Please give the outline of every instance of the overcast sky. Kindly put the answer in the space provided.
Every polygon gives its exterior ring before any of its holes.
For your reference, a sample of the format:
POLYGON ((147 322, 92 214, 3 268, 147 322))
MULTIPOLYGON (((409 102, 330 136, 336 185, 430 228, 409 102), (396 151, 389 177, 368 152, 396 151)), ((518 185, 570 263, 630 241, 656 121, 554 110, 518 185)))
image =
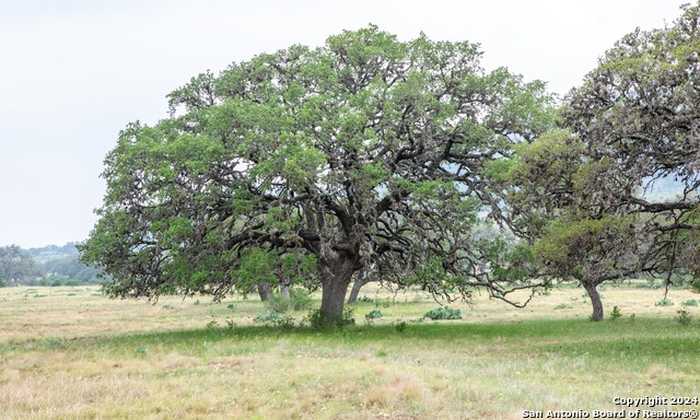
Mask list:
POLYGON ((319 46, 329 34, 374 23, 406 40, 423 31, 432 39, 465 40, 482 43, 487 69, 504 65, 530 79, 544 79, 556 93, 565 94, 595 65, 596 59, 620 37, 638 26, 645 28, 659 27, 675 19, 684 0, 614 0, 366 1, 196 1, 0 0, 0 245, 15 243, 25 247, 84 240, 96 220, 92 210, 100 205, 105 186, 99 175, 105 154, 114 146, 118 131, 134 119, 152 123, 167 114, 165 95, 204 69, 221 70, 234 60, 243 60, 257 53, 280 49, 295 43, 319 46))

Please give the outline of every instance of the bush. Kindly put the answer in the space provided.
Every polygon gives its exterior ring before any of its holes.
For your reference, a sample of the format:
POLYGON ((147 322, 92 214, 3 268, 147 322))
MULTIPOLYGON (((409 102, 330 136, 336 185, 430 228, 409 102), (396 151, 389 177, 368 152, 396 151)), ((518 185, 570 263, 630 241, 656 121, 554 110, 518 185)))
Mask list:
POLYGON ((295 311, 310 309, 312 302, 311 294, 307 291, 303 289, 299 288, 292 288, 290 291, 290 299, 292 302, 292 306, 295 311))
POLYGON ((613 321, 614 321, 622 317, 622 314, 618 306, 614 306, 612 311, 610 315, 610 320, 613 321))
POLYGON ((676 319, 680 324, 684 326, 688 326, 691 322, 691 317, 688 311, 683 309, 677 311, 678 315, 676 319))
POLYGON ((339 323, 331 325, 327 321, 322 318, 320 310, 318 309, 310 311, 305 320, 312 328, 316 329, 320 329, 338 327, 343 327, 356 324, 352 314, 353 310, 346 307, 343 312, 343 315, 339 323))
POLYGON ((376 319, 382 318, 383 316, 382 312, 378 309, 373 309, 373 310, 366 314, 365 313, 365 318, 368 323, 370 323, 376 319))
POLYGON ((443 307, 436 308, 429 311, 424 315, 424 318, 428 318, 432 320, 451 320, 462 319, 462 315, 460 309, 453 309, 444 305, 443 307))
POLYGON ((673 303, 670 299, 666 298, 663 298, 655 303, 655 306, 672 306, 673 304, 673 303))
POLYGON ((257 315, 254 320, 256 323, 260 323, 264 325, 269 326, 280 328, 288 329, 294 327, 294 317, 278 312, 271 310, 269 310, 264 312, 257 315))
POLYGON ((395 324, 395 328, 397 332, 402 333, 406 330, 407 326, 407 323, 404 321, 398 322, 400 323, 395 324))
POLYGON ((700 277, 697 277, 690 281, 689 284, 690 289, 696 293, 700 293, 700 277))
POLYGON ((573 307, 572 305, 564 303, 562 303, 557 305, 552 309, 556 310, 567 309, 572 309, 573 307))
POLYGON ((681 303, 682 306, 694 306, 692 307, 699 306, 700 304, 700 300, 690 299, 681 303))
POLYGON ((659 281, 658 279, 652 278, 647 278, 645 282, 634 282, 635 287, 640 288, 656 289, 660 289, 663 285, 663 281, 659 281))
POLYGON ((289 292, 289 298, 287 298, 278 293, 272 294, 266 303, 271 310, 276 312, 283 313, 291 310, 296 311, 308 309, 311 305, 312 301, 310 294, 303 289, 293 288, 289 292))

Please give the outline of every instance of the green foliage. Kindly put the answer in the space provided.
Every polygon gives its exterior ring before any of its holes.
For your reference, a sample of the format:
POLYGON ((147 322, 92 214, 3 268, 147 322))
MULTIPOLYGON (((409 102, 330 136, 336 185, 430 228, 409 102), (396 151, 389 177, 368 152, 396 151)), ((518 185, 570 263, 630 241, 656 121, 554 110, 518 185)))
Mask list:
POLYGON ((340 328, 355 325, 355 321, 353 317, 353 308, 344 308, 341 320, 327 320, 322 312, 318 309, 310 311, 305 319, 312 329, 325 329, 340 328))
POLYGON ((692 291, 693 291, 696 293, 700 293, 700 277, 695 277, 689 284, 690 287, 692 291))
POLYGON ((378 309, 374 309, 366 314, 365 313, 365 318, 368 323, 372 323, 374 320, 382 318, 383 316, 382 312, 378 309))
POLYGON ((70 242, 60 246, 53 245, 37 248, 32 248, 20 251, 32 258, 35 268, 34 273, 20 282, 27 284, 33 284, 45 286, 53 286, 83 284, 95 284, 103 282, 103 274, 97 269, 86 265, 80 262, 79 257, 79 252, 75 243, 70 242))
POLYGON ((246 250, 242 255, 240 260, 239 267, 235 273, 236 277, 240 280, 244 289, 260 283, 264 283, 273 284, 277 278, 275 270, 275 255, 267 250, 260 248, 252 248, 246 250))
POLYGON ((312 299, 310 293, 300 288, 290 288, 288 297, 283 296, 281 293, 273 293, 265 304, 273 311, 283 313, 290 311, 299 311, 308 309, 312 303, 312 299))
POLYGON ((609 317, 611 321, 614 321, 622 317, 623 316, 621 312, 621 311, 617 305, 616 304, 613 308, 612 312, 610 313, 609 317))
POLYGON ((700 219, 697 212, 700 208, 697 157, 699 138, 689 120, 696 119, 700 108, 697 93, 700 89, 700 79, 696 78, 699 62, 700 33, 697 29, 700 18, 700 1, 682 7, 682 15, 673 22, 657 29, 647 30, 638 29, 624 36, 602 56, 597 67, 587 74, 582 84, 570 92, 562 108, 563 122, 585 146, 577 176, 568 191, 576 190, 571 207, 578 213, 590 218, 605 214, 635 214, 643 234, 633 240, 645 245, 644 253, 653 261, 632 261, 626 268, 633 267, 635 271, 693 272, 700 267, 700 219), (651 188, 655 183, 665 181, 675 186, 664 199, 653 198, 651 188))
POLYGON ((256 323, 260 323, 269 326, 286 329, 294 328, 295 322, 294 317, 272 310, 267 310, 257 315, 254 320, 256 323))
POLYGON ((535 260, 532 247, 525 243, 507 239, 501 235, 494 238, 484 239, 478 241, 481 250, 485 261, 488 261, 490 269, 490 275, 496 280, 511 284, 525 284, 532 275, 534 267, 535 260))
POLYGON ((673 306, 673 302, 669 299, 667 298, 663 298, 655 303, 655 306, 659 306, 663 307, 668 306, 673 306))
POLYGON ((462 315, 461 310, 451 308, 446 306, 442 306, 431 310, 425 313, 424 317, 433 320, 453 320, 462 319, 462 315))
POLYGON ((41 276, 43 273, 39 265, 34 260, 28 252, 15 245, 0 247, 0 278, 6 284, 20 284, 27 283, 41 276))
POLYGON ((394 327, 395 327, 395 330, 399 333, 403 333, 406 331, 407 327, 407 323, 404 321, 399 321, 401 322, 396 323, 394 327))
POLYGON ((548 224, 542 237, 534 244, 533 251, 540 264, 547 267, 550 271, 564 278, 573 277, 577 279, 596 279, 614 272, 620 261, 632 254, 634 243, 631 239, 635 233, 635 226, 629 218, 609 215, 596 219, 574 219, 570 218, 556 219, 548 224))
POLYGON ((691 306, 695 307, 696 306, 700 306, 700 300, 694 299, 690 299, 681 303, 681 306, 691 306))
POLYGON ((556 310, 569 309, 573 309, 573 305, 568 304, 564 303, 562 303, 557 305, 552 309, 556 310))
POLYGON ((687 310, 683 309, 681 309, 677 311, 677 315, 678 314, 676 318, 677 322, 684 326, 687 326, 691 324, 692 320, 692 318, 687 310))
POLYGON ((473 227, 482 208, 495 202, 481 199, 488 193, 480 172, 496 156, 510 155, 516 143, 534 138, 556 125, 555 101, 542 81, 528 82, 504 68, 484 71, 479 45, 468 42, 432 41, 424 35, 406 42, 372 25, 330 36, 324 45, 314 48, 297 45, 232 64, 220 73, 204 72, 167 96, 171 114, 151 126, 137 122, 124 127, 105 162, 106 193, 97 224, 80 250, 84 262, 103 268, 112 278, 105 289, 112 297, 156 296, 166 293, 226 295, 233 290, 249 294, 258 283, 273 285, 283 278, 300 287, 316 289, 322 282, 333 286, 348 281, 359 268, 375 267, 383 273, 382 281, 403 284, 408 278, 436 294, 447 293, 467 297, 473 288, 488 286, 493 293, 505 293, 509 286, 522 286, 526 279, 517 263, 503 264, 492 283, 474 274, 484 258, 479 247, 469 246, 473 227))

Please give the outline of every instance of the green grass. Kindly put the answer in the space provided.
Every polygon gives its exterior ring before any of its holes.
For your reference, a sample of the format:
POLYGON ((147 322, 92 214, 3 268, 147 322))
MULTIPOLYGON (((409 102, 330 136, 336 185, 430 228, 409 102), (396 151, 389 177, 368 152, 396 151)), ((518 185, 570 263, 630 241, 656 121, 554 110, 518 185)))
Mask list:
MULTIPOLYGON (((217 305, 201 298, 199 304, 169 297, 157 305, 93 297, 94 289, 40 290, 48 296, 38 301, 23 299, 24 290, 2 290, 0 345, 0 405, 6 418, 469 418, 515 419, 525 409, 612 409, 613 396, 675 395, 694 396, 700 392, 700 321, 684 327, 674 320, 677 308, 654 306, 660 295, 651 289, 607 290, 606 309, 622 305, 625 316, 615 321, 587 322, 588 305, 572 298, 581 294, 577 289, 555 290, 523 311, 481 297, 471 306, 462 306, 464 320, 439 321, 419 320, 436 303, 424 296, 408 296, 395 302, 385 296, 380 307, 384 317, 367 326, 363 316, 377 307, 373 301, 353 305, 358 325, 341 329, 321 331, 308 328, 282 329, 257 325, 252 320, 265 306, 252 299, 233 298, 217 305), (565 311, 553 309, 563 304, 572 306, 565 311), (79 296, 65 298, 67 290, 79 296), (226 319, 237 324, 226 328, 226 319), (206 326, 214 319, 218 327, 206 326), (69 388, 71 399, 64 398, 69 388), (395 326, 406 323, 401 331, 395 326)), ((693 295, 677 292, 679 302, 693 295)), ((291 312, 299 320, 307 312, 291 312)))
POLYGON ((697 357, 700 346, 700 323, 688 328, 682 328, 672 319, 639 318, 632 322, 628 321, 594 323, 583 320, 535 320, 513 323, 460 324, 412 323, 401 333, 392 325, 364 325, 321 331, 305 327, 286 329, 264 326, 222 327, 117 335, 109 337, 88 337, 72 339, 50 338, 0 344, 0 353, 57 350, 66 351, 131 352, 138 348, 175 349, 199 356, 205 355, 210 344, 227 343, 234 346, 253 344, 262 346, 282 340, 292 344, 307 345, 311 343, 322 347, 354 349, 379 344, 400 348, 408 343, 412 345, 454 345, 487 346, 494 343, 507 347, 514 356, 536 352, 556 352, 562 355, 577 356, 583 354, 588 356, 607 359, 612 357, 633 358, 654 358, 671 355, 676 358, 687 356, 697 357))

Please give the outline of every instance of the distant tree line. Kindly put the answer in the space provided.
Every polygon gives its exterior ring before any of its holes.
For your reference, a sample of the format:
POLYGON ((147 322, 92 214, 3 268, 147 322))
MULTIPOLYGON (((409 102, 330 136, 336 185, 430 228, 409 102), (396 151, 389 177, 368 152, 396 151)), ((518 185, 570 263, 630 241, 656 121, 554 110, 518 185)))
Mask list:
POLYGON ((62 246, 54 245, 39 248, 23 249, 17 245, 13 245, 0 247, 0 287, 19 285, 37 285, 52 286, 86 284, 94 284, 100 281, 99 271, 80 262, 78 252, 74 243, 68 243, 62 246))

